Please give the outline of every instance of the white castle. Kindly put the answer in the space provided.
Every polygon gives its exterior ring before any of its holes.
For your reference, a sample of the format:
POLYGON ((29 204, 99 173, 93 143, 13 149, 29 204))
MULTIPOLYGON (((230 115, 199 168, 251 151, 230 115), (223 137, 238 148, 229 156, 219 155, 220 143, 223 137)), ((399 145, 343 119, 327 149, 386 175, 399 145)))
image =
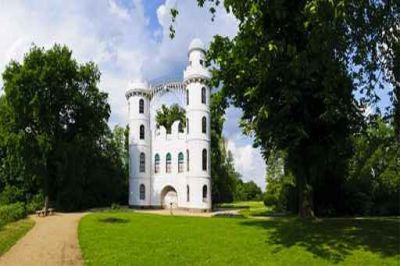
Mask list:
POLYGON ((199 39, 194 39, 190 45, 188 54, 189 63, 184 72, 183 81, 167 82, 152 86, 144 82, 131 83, 126 93, 129 106, 129 152, 130 156, 129 165, 129 203, 130 207, 149 208, 178 208, 193 211, 209 211, 211 207, 210 146, 210 90, 209 86, 210 74, 205 65, 205 47, 199 39), (153 117, 151 117, 150 107, 153 99, 157 96, 170 91, 177 91, 186 97, 186 128, 181 127, 179 120, 174 122, 170 133, 162 126, 151 129, 153 117))

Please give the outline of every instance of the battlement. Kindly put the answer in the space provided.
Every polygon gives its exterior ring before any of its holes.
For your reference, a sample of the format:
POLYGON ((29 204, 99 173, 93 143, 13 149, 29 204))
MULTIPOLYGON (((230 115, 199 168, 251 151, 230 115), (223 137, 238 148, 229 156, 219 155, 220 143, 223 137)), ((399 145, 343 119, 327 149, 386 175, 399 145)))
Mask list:
POLYGON ((179 131, 179 127, 180 121, 176 120, 173 124, 171 128, 171 132, 167 134, 167 129, 163 126, 159 126, 159 128, 156 128, 153 135, 154 142, 167 141, 182 140, 186 140, 186 128, 184 127, 180 133, 179 131))

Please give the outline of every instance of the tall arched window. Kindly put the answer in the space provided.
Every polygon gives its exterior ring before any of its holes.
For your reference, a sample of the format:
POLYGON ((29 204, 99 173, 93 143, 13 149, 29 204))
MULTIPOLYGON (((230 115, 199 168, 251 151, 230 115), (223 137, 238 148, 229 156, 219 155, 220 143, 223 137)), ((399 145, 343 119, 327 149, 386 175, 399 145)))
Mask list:
POLYGON ((189 171, 189 150, 186 150, 186 156, 187 160, 186 161, 187 167, 187 171, 189 171))
POLYGON ((182 152, 181 151, 178 155, 178 171, 179 173, 183 172, 184 166, 184 156, 182 152))
POLYGON ((189 120, 187 117, 186 122, 187 134, 189 134, 189 120))
POLYGON ((203 202, 204 201, 208 200, 207 199, 207 187, 208 186, 204 185, 202 191, 203 202))
POLYGON ((170 173, 171 171, 171 154, 169 153, 167 153, 166 158, 166 173, 170 173))
POLYGON ((143 153, 140 153, 140 166, 139 168, 140 172, 145 172, 145 153, 141 152, 143 153))
POLYGON ((154 166, 155 164, 155 170, 154 168, 155 173, 159 173, 160 159, 160 158, 159 154, 156 154, 155 157, 155 162, 154 166))
POLYGON ((139 113, 142 113, 140 114, 144 113, 144 101, 145 100, 141 99, 139 101, 139 113))
POLYGON ((178 128, 178 130, 181 134, 183 131, 183 127, 182 122, 180 122, 178 128))
POLYGON ((146 185, 142 184, 140 186, 139 196, 140 194, 140 200, 145 200, 145 186, 146 185))
POLYGON ((140 128, 140 139, 145 139, 145 129, 144 125, 141 125, 140 128))
POLYGON ((207 150, 205 149, 203 149, 202 154, 202 169, 203 171, 207 171, 207 150))
POLYGON ((189 92, 187 89, 186 94, 186 102, 188 106, 189 104, 189 92))
POLYGON ((186 194, 187 198, 187 202, 191 201, 190 200, 190 189, 188 184, 187 187, 185 188, 187 188, 186 192, 188 192, 186 194))
POLYGON ((206 133, 207 131, 207 120, 205 116, 203 116, 202 119, 202 133, 206 133))
POLYGON ((206 104, 206 88, 204 87, 202 87, 201 96, 201 102, 204 104, 206 104))

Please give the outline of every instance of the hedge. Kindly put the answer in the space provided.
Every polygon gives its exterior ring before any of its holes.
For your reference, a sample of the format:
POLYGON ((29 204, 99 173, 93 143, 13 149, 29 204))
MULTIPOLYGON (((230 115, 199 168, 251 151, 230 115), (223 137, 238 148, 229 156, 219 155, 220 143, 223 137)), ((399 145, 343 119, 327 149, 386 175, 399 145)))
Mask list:
POLYGON ((6 224, 26 217, 27 213, 25 207, 23 203, 18 202, 18 203, 0 206, 0 227, 6 224))

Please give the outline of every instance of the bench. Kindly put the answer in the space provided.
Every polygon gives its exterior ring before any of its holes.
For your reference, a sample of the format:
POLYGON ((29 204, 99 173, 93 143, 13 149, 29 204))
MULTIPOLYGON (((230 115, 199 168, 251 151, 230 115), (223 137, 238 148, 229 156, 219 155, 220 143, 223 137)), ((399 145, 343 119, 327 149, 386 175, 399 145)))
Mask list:
MULTIPOLYGON (((40 216, 38 217, 43 216, 43 218, 46 214, 45 209, 40 209, 42 210, 37 210, 36 212, 37 216, 40 216)), ((48 215, 53 215, 54 213, 54 208, 48 208, 48 215)))

